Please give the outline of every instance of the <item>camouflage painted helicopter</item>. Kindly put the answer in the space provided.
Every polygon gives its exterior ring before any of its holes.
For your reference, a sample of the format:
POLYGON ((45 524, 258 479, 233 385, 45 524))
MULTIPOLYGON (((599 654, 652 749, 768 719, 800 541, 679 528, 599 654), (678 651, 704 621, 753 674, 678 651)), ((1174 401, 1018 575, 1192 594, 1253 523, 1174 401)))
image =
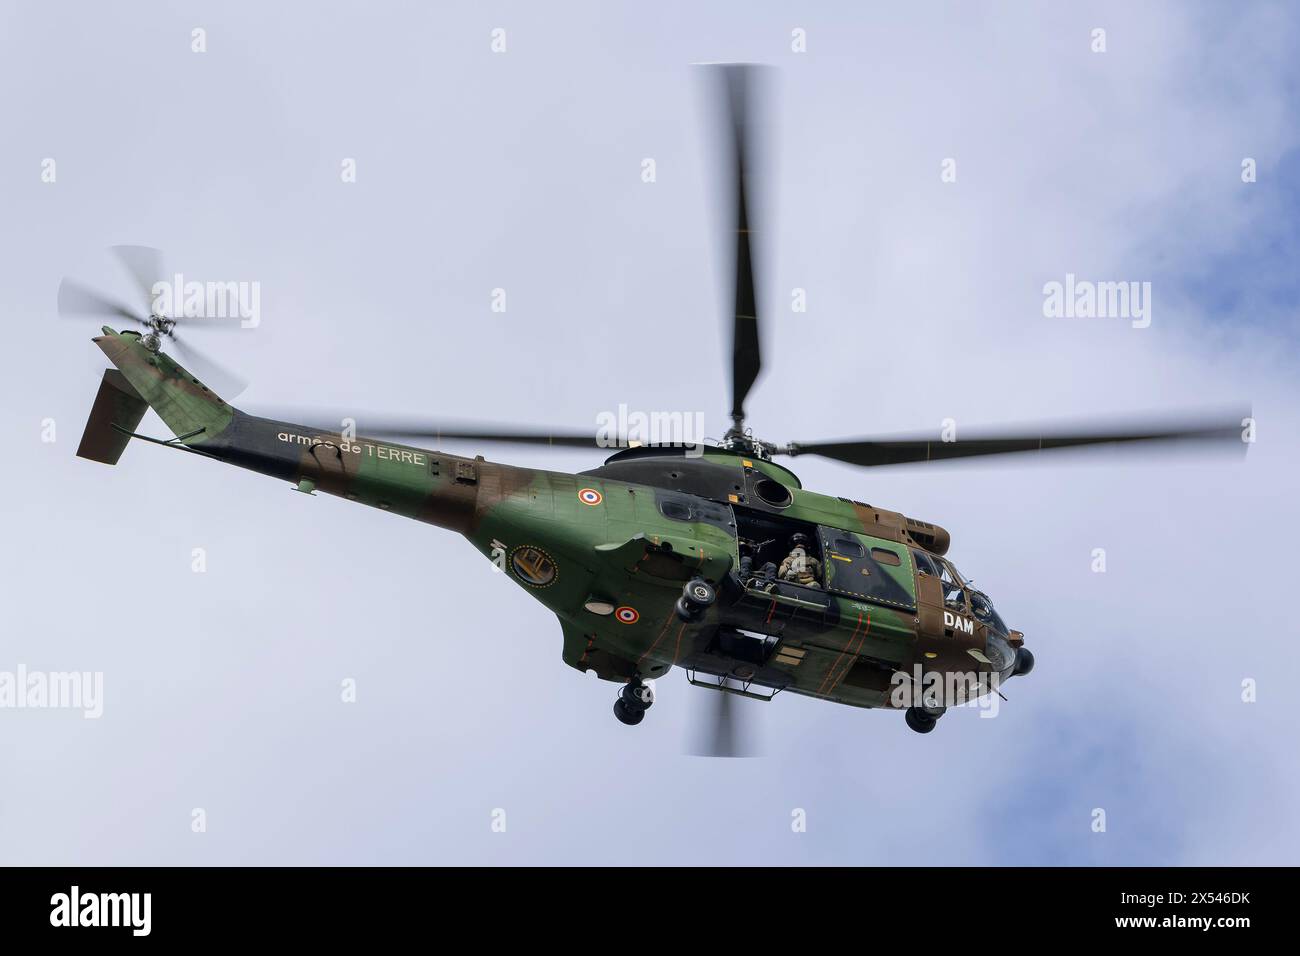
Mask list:
MULTIPOLYGON (((718 69, 730 154, 727 164, 736 216, 731 426, 721 443, 701 449, 667 445, 624 448, 593 470, 570 474, 467 458, 389 440, 393 436, 466 439, 595 449, 596 434, 363 422, 365 437, 246 414, 214 392, 221 371, 194 352, 194 375, 161 350, 187 321, 127 307, 66 279, 60 291, 61 314, 114 314, 136 320, 140 330, 103 329, 95 341, 114 367, 105 371, 77 455, 113 465, 133 437, 273 476, 308 494, 323 492, 458 532, 559 618, 564 663, 623 685, 613 708, 620 722, 637 725, 654 700, 646 682, 681 666, 692 683, 729 693, 769 700, 782 690, 858 707, 904 709, 909 727, 927 734, 953 698, 918 697, 900 706, 898 675, 982 675, 994 680, 969 693, 988 693, 999 680, 1029 673, 1034 663, 1021 632, 1008 628, 987 595, 973 589, 947 557, 951 535, 938 525, 863 502, 808 490, 775 456, 816 455, 859 466, 908 464, 1092 445, 1153 441, 1238 442, 1235 422, 1085 431, 1053 430, 944 442, 929 437, 860 439, 777 445, 755 438, 745 424, 744 403, 760 371, 760 343, 746 195, 754 74, 748 67, 718 69), (152 408, 175 436, 165 441, 136 433, 146 409, 152 408)), ((146 298, 164 272, 152 249, 116 248, 146 298)))

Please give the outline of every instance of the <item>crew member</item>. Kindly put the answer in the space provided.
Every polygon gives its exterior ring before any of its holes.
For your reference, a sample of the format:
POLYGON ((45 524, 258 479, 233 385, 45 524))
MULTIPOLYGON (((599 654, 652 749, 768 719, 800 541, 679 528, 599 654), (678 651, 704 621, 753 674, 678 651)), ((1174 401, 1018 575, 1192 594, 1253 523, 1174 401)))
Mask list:
POLYGON ((791 550, 789 554, 782 562, 779 569, 779 576, 781 580, 810 587, 819 587, 821 562, 809 554, 810 541, 807 535, 800 532, 793 535, 790 540, 791 550))

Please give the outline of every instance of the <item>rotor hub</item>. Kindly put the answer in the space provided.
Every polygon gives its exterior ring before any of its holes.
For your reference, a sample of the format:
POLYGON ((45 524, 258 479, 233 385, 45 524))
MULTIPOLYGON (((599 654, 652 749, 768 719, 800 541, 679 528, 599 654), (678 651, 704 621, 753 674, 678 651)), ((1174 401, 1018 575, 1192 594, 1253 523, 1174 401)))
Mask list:
POLYGON ((781 448, 774 444, 763 441, 754 437, 751 430, 745 427, 743 415, 732 413, 733 424, 724 435, 720 443, 721 448, 765 460, 770 460, 774 454, 781 454, 781 448))
POLYGON ((160 352, 163 337, 171 337, 177 321, 173 319, 153 314, 143 323, 147 329, 141 341, 144 347, 153 352, 160 352))

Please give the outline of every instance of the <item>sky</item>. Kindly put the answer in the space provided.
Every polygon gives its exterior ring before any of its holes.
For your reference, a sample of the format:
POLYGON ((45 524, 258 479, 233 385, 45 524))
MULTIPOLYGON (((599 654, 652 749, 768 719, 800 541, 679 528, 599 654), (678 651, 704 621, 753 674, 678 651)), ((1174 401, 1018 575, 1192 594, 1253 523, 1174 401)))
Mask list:
MULTIPOLYGON (((2 476, 0 671, 102 673, 102 711, 0 708, 0 862, 11 864, 1294 864, 1300 856, 1296 714, 1289 689, 1298 657, 1290 554, 1297 531, 1297 263, 1300 12, 1285 4, 778 3, 530 4, 31 4, 0 0, 0 278, 9 360, 0 381, 0 418, 10 438, 2 476), (794 697, 738 705, 763 756, 713 761, 684 753, 709 702, 678 673, 659 682, 656 706, 636 729, 613 720, 614 686, 563 666, 558 622, 453 534, 138 442, 112 468, 74 457, 104 362, 86 325, 58 319, 55 292, 65 276, 126 293, 106 247, 125 242, 159 247, 185 275, 260 284, 258 327, 202 343, 251 382, 240 407, 359 407, 430 418, 583 427, 616 408, 704 414, 709 436, 725 431, 727 286, 708 112, 694 63, 755 61, 775 66, 770 159, 757 209, 766 366, 746 407, 757 435, 779 442, 1130 414, 1249 408, 1258 433, 1245 458, 1073 456, 861 471, 807 457, 791 463, 806 487, 885 506, 950 529, 953 559, 1025 636, 1038 661, 992 720, 962 708, 919 737, 898 716, 794 697), (1046 317, 1043 285, 1066 278, 1151 283, 1151 321, 1046 317)), ((447 445, 451 451, 572 472, 600 463, 589 454, 447 445)), ((141 429, 166 437, 152 413, 141 429)))

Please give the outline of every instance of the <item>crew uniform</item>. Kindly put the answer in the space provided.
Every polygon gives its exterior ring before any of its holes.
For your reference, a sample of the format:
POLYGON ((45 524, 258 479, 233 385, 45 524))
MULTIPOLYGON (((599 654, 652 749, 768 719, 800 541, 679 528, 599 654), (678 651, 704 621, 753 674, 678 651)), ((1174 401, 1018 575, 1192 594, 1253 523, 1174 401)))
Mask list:
POLYGON ((820 560, 808 554, 808 537, 801 533, 796 533, 791 539, 792 550, 780 565, 778 575, 781 580, 810 587, 819 587, 821 564, 820 560))

